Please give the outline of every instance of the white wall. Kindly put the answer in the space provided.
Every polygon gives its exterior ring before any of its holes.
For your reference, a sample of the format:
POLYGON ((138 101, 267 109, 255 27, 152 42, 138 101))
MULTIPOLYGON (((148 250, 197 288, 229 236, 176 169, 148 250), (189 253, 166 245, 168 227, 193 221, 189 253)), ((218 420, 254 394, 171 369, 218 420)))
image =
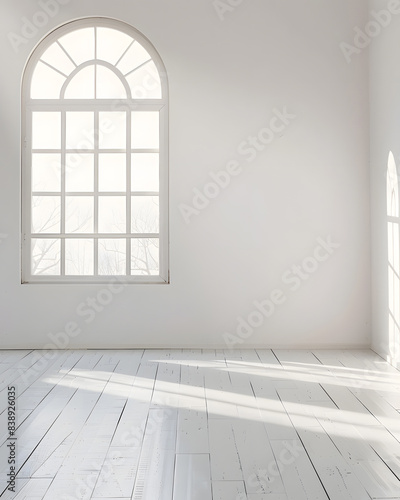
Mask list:
MULTIPOLYGON (((389 319, 390 314, 396 313, 390 303, 388 277, 388 239, 386 185, 386 175, 389 153, 392 152, 399 172, 400 158, 400 13, 392 18, 390 24, 381 31, 380 35, 374 38, 370 46, 370 87, 371 131, 371 187, 372 237, 372 322, 373 340, 372 345, 375 350, 394 364, 400 364, 400 336, 391 329, 389 319)), ((389 3, 376 0, 370 0, 370 9, 377 11, 386 8, 389 3)), ((400 300, 397 292, 394 298, 396 302, 400 305, 400 300)))
POLYGON ((264 320, 241 346, 329 347, 370 345, 370 243, 368 148, 368 56, 363 51, 348 64, 338 44, 352 41, 354 25, 365 25, 367 10, 364 0, 246 0, 220 21, 211 0, 112 0, 72 0, 16 54, 5 37, 10 32, 21 33, 22 17, 32 19, 39 6, 35 0, 2 0, 0 21, 2 70, 0 101, 2 132, 0 139, 1 163, 0 232, 9 235, 0 245, 1 348, 42 347, 49 342, 49 334, 63 331, 67 322, 76 322, 81 332, 67 343, 69 347, 202 346, 224 346, 223 332, 235 333, 239 316, 246 318, 255 308, 253 301, 266 299, 273 289, 280 288, 287 299, 269 318, 264 320), (93 15, 111 16, 132 24, 152 41, 165 62, 170 82, 170 235, 171 285, 130 285, 88 323, 76 313, 79 304, 100 293, 102 286, 46 285, 20 285, 20 149, 20 81, 26 59, 37 42, 54 27, 72 19, 93 15), (243 171, 202 211, 186 224, 180 212, 181 204, 191 204, 194 188, 201 189, 210 180, 209 172, 223 170, 229 160, 238 160, 243 171), (281 279, 285 271, 313 254, 318 239, 329 236, 340 245, 294 293, 281 279), (297 116, 251 163, 238 150, 238 146, 269 123, 277 107, 297 116))

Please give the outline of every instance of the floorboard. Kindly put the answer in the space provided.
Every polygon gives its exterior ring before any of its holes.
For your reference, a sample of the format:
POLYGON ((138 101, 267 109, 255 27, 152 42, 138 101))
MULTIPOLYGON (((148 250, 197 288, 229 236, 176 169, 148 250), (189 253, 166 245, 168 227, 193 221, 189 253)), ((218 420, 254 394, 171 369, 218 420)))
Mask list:
POLYGON ((400 372, 369 350, 315 350, 185 350, 123 350, 57 351, 47 358, 42 351, 0 351, 0 500, 345 500, 400 500, 400 372), (17 480, 15 494, 7 489, 8 458, 7 421, 8 413, 7 392, 9 384, 16 387, 17 480))

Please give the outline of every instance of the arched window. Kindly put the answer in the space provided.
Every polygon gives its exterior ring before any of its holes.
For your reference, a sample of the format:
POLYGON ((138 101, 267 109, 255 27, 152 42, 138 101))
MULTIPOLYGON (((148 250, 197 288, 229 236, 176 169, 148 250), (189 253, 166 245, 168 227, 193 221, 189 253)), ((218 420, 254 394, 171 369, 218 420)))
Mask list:
POLYGON ((387 171, 387 207, 388 241, 388 331, 387 344, 389 347, 390 362, 399 362, 400 358, 400 227, 399 198, 399 190, 397 168, 394 156, 390 151, 388 158, 387 171))
POLYGON ((23 80, 22 124, 23 152, 22 184, 23 188, 22 205, 23 256, 22 282, 105 282, 116 276, 122 281, 168 283, 168 86, 165 69, 157 52, 145 37, 125 23, 105 18, 90 18, 69 23, 55 30, 40 43, 28 61, 23 80))

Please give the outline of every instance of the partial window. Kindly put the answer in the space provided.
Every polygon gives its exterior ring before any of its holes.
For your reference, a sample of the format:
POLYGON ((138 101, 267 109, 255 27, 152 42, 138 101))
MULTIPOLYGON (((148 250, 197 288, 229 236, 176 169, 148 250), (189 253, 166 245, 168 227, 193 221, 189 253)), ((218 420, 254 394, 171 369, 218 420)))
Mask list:
POLYGON ((400 358, 400 231, 399 184, 396 162, 393 154, 391 151, 388 156, 387 173, 387 207, 388 241, 388 331, 387 344, 389 347, 389 361, 393 363, 399 362, 400 358))
POLYGON ((23 249, 22 282, 108 282, 112 276, 126 282, 168 282, 168 88, 165 70, 160 57, 147 39, 130 26, 118 21, 98 18, 72 22, 54 31, 39 44, 28 62, 23 85, 23 202, 22 209, 23 249))

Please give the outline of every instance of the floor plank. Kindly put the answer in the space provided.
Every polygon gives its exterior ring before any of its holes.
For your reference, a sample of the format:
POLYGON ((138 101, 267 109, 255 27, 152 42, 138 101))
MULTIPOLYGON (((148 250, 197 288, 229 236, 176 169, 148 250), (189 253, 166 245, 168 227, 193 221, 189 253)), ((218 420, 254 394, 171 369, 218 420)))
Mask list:
POLYGON ((299 439, 287 441, 271 441, 271 445, 278 465, 279 472, 283 482, 288 500, 329 500, 329 499, 318 476, 315 474, 315 470, 302 443, 299 439))
POLYGON ((247 496, 246 494, 244 482, 242 481, 232 481, 227 480, 223 481, 212 481, 212 488, 213 500, 246 500, 247 496))
POLYGON ((210 458, 208 454, 177 454, 175 462, 175 476, 174 483, 173 500, 212 500, 210 473, 210 458))
POLYGON ((118 350, 56 351, 49 360, 39 351, 0 351, 0 496, 6 500, 112 500, 372 500, 400 500, 400 372, 369 350, 313 350, 301 351, 257 349, 231 351, 225 350, 158 350, 118 350), (11 383, 18 389, 16 411, 18 446, 17 494, 7 491, 7 387, 11 383))
POLYGON ((239 480, 243 480, 243 471, 241 465, 233 430, 233 419, 216 419, 212 418, 208 421, 211 462, 211 477, 213 481, 222 480, 226 481, 239 480))

